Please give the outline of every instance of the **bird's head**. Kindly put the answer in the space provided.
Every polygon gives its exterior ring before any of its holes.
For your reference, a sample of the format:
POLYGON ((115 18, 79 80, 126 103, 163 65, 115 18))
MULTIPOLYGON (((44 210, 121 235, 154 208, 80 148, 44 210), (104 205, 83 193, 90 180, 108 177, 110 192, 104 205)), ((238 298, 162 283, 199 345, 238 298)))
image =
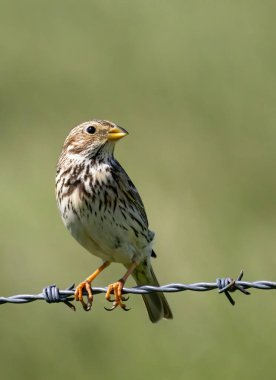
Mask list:
POLYGON ((105 120, 91 120, 81 124, 72 129, 65 141, 63 148, 63 154, 76 155, 92 158, 98 155, 112 155, 114 150, 115 142, 127 135, 127 131, 113 123, 105 120))

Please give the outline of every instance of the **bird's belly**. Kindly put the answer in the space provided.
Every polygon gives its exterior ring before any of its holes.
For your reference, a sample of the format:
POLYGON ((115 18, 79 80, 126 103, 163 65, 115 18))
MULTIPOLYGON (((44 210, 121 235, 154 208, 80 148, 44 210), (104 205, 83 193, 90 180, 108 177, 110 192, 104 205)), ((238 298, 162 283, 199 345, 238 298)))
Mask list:
POLYGON ((63 218, 65 225, 75 239, 86 249, 91 253, 105 261, 109 261, 116 262, 128 265, 132 262, 134 257, 140 256, 139 261, 143 259, 144 255, 143 251, 137 251, 131 242, 128 237, 128 232, 118 227, 106 218, 102 220, 90 214, 89 215, 80 215, 70 210, 67 214, 66 218, 63 218))
POLYGON ((142 236, 137 237, 133 231, 122 217, 120 212, 112 213, 110 208, 104 209, 97 200, 92 204, 81 197, 77 188, 68 199, 64 199, 59 205, 61 214, 65 225, 75 239, 85 248, 90 252, 104 260, 122 263, 126 265, 130 264, 134 260, 141 261, 151 253, 151 241, 148 241, 142 236))

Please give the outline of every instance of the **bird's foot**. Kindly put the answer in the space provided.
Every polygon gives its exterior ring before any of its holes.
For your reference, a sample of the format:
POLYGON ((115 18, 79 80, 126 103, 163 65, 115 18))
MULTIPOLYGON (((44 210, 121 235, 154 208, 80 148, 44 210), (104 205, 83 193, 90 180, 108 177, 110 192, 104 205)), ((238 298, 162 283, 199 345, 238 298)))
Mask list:
POLYGON ((122 291, 125 281, 122 279, 110 285, 109 284, 105 297, 109 302, 113 302, 113 306, 110 308, 104 308, 108 311, 112 311, 119 306, 125 311, 129 311, 129 310, 123 302, 128 300, 128 298, 124 298, 122 295, 122 291), (114 294, 114 300, 111 300, 111 294, 114 294))
POLYGON ((76 301, 80 301, 85 311, 89 311, 91 309, 93 300, 93 296, 90 284, 90 282, 86 280, 86 281, 81 282, 76 288, 75 293, 75 299, 76 301), (83 290, 86 290, 87 294, 87 303, 84 301, 83 296, 83 290))

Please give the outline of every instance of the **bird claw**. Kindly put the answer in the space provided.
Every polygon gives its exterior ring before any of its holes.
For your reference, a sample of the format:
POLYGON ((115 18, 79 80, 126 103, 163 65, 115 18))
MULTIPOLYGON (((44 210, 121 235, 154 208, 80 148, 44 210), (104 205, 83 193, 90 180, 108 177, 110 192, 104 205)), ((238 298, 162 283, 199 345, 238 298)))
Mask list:
POLYGON ((87 281, 83 281, 76 287, 75 294, 75 299, 76 301, 80 301, 84 310, 87 311, 91 310, 92 306, 93 298, 92 289, 91 291, 90 283, 87 281), (87 302, 84 301, 83 296, 83 290, 85 289, 87 293, 87 302))
POLYGON ((107 311, 112 311, 119 306, 125 311, 128 311, 132 309, 127 308, 125 304, 121 303, 116 303, 116 300, 115 302, 114 300, 113 305, 111 308, 107 308, 105 307, 103 308, 107 311))
POLYGON ((123 279, 116 282, 116 283, 109 285, 105 296, 107 301, 112 302, 113 302, 113 306, 110 308, 106 308, 105 306, 105 310, 110 311, 112 311, 119 306, 125 311, 129 311, 129 310, 123 302, 128 300, 130 298, 128 297, 123 297, 122 295, 122 291, 124 283, 123 279), (113 293, 115 300, 111 299, 111 293, 113 293))
MULTIPOLYGON (((123 297, 122 295, 121 299, 124 303, 125 302, 129 300, 129 297, 123 297)), ((111 303, 114 302, 115 302, 115 300, 110 298, 106 300, 111 303)))
POLYGON ((90 311, 92 307, 92 301, 88 300, 87 303, 82 300, 80 300, 81 303, 84 310, 85 311, 90 311))

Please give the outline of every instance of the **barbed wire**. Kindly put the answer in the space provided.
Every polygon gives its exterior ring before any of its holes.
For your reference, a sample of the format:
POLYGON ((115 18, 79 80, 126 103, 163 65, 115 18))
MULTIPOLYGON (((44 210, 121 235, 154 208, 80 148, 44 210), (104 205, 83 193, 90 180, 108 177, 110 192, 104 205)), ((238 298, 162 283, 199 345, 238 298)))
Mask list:
MULTIPOLYGON (((214 282, 201 282, 189 284, 173 283, 157 287, 147 285, 128 288, 123 288, 122 294, 133 294, 137 295, 147 294, 155 292, 170 293, 188 291, 197 291, 195 292, 208 291, 218 289, 218 293, 223 293, 234 307, 235 302, 230 294, 237 290, 246 295, 251 295, 247 289, 252 288, 262 290, 276 290, 276 282, 268 281, 256 281, 252 282, 242 281, 243 273, 242 270, 236 280, 228 277, 226 278, 219 278, 214 282)), ((0 305, 8 303, 17 304, 30 303, 38 300, 42 300, 48 303, 64 303, 72 309, 75 310, 75 306, 70 302, 74 300, 74 284, 64 290, 60 290, 56 285, 51 285, 43 289, 41 293, 33 295, 27 294, 16 295, 8 297, 0 297, 0 305)), ((93 295, 107 292, 107 287, 91 287, 93 295)), ((87 295, 86 290, 82 294, 87 295)))

